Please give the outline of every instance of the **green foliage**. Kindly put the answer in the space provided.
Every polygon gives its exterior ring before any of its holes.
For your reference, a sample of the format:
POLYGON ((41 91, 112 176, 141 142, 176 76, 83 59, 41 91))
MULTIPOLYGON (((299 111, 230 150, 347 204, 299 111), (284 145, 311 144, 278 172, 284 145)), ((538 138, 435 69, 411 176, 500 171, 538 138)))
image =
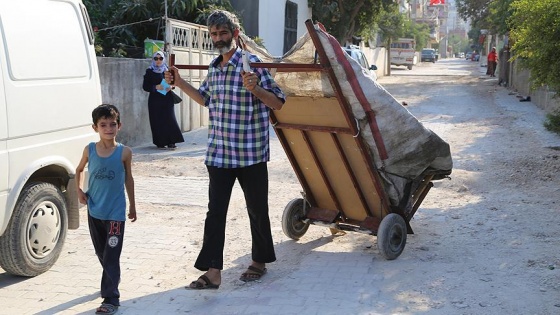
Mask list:
POLYGON ((514 59, 523 58, 522 65, 531 71, 531 80, 534 88, 545 85, 556 91, 560 91, 560 40, 560 1, 556 0, 515 0, 512 4, 512 15, 508 21, 511 27, 510 35, 513 44, 512 49, 514 59))
POLYGON ((387 6, 381 9, 379 14, 378 23, 379 28, 383 35, 385 41, 395 40, 400 37, 404 37, 405 31, 405 19, 404 15, 399 12, 398 6, 396 3, 387 6))
POLYGON ((312 19, 323 24, 328 32, 332 35, 343 45, 347 42, 352 42, 352 36, 363 34, 369 35, 370 31, 374 30, 372 25, 376 23, 383 4, 388 4, 393 2, 390 0, 349 0, 345 1, 325 0, 309 0, 308 4, 312 9, 312 19))
POLYGON ((548 130, 555 133, 560 134, 560 110, 556 110, 554 113, 548 114, 547 113, 546 120, 544 123, 544 127, 548 130))
POLYGON ((404 27, 404 38, 414 38, 416 42, 416 50, 420 52, 423 47, 427 47, 430 40, 430 29, 428 25, 423 23, 415 23, 409 20, 405 20, 404 27))
POLYGON ((486 20, 487 29, 489 29, 491 34, 498 34, 502 35, 508 33, 509 29, 507 21, 512 13, 512 7, 511 5, 514 0, 497 0, 499 1, 494 1, 489 4, 489 14, 486 20))
POLYGON ((165 2, 167 1, 167 16, 170 18, 202 24, 206 24, 206 18, 211 9, 220 8, 233 11, 229 0, 84 0, 84 3, 88 10, 92 24, 98 31, 96 35, 96 52, 100 55, 121 57, 126 56, 137 57, 138 54, 143 55, 144 39, 150 39, 163 40, 165 29, 164 19, 165 15, 165 2))
POLYGON ((228 0, 225 1, 221 0, 216 0, 212 1, 206 1, 205 7, 197 9, 197 16, 193 20, 194 23, 202 25, 206 25, 208 16, 216 9, 220 9, 235 13, 240 20, 241 25, 242 24, 241 15, 236 12, 229 2, 228 0))

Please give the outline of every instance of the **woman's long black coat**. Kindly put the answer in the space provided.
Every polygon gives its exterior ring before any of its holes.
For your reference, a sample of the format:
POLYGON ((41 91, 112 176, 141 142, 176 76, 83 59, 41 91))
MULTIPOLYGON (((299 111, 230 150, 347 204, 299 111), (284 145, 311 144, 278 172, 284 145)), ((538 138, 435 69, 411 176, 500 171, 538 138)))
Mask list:
POLYGON ((185 141, 183 137, 175 116, 173 98, 171 91, 164 95, 156 91, 156 85, 160 84, 163 78, 163 73, 156 73, 151 69, 147 69, 143 81, 143 88, 145 91, 150 93, 148 101, 149 118, 152 135, 153 143, 157 146, 161 147, 185 141))

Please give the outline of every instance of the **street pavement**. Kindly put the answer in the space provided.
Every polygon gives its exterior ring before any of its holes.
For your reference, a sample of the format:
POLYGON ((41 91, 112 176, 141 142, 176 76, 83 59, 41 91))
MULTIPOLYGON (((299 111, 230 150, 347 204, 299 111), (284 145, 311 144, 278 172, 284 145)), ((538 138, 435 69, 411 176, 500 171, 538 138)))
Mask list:
MULTIPOLYGON (((322 232, 318 237, 308 237, 297 243, 292 241, 279 242, 277 251, 298 256, 297 262, 281 258, 274 264, 269 265, 269 272, 259 282, 245 283, 237 280, 250 257, 234 257, 239 266, 224 269, 222 286, 217 290, 188 290, 184 288, 199 273, 192 267, 193 261, 189 258, 199 250, 199 239, 185 239, 184 224, 172 223, 164 225, 153 218, 157 216, 168 216, 171 222, 174 214, 153 212, 135 223, 128 223, 121 263, 123 274, 121 286, 121 305, 118 314, 370 314, 444 314, 437 309, 444 307, 436 301, 427 301, 421 297, 421 292, 407 292, 407 287, 392 279, 406 279, 407 274, 418 270, 400 268, 418 263, 415 256, 404 254, 395 261, 387 261, 380 256, 372 236, 356 233, 335 237, 322 232)), ((0 270, 0 314, 93 314, 100 301, 99 295, 100 267, 92 248, 84 212, 82 212, 80 229, 70 231, 61 257, 51 270, 34 278, 15 277, 0 270)), ((205 178, 156 176, 135 176, 137 203, 155 205, 168 204, 172 199, 176 206, 202 208, 206 206, 203 197, 208 184, 205 178), (184 187, 178 191, 175 187, 184 187)), ((172 154, 186 155, 201 154, 204 144, 182 146, 172 154)), ((169 151, 154 151, 145 146, 133 149, 140 160, 148 154, 167 155, 169 151)), ((415 250, 431 255, 419 244, 411 242, 404 251, 415 250)), ((457 314, 471 314, 460 308, 455 308, 457 314)), ((274 233, 279 230, 275 222, 274 233)), ((323 228, 311 226, 310 230, 323 228)), ((454 303, 460 307, 465 304, 454 303)), ((203 224, 197 221, 191 224, 203 224)))

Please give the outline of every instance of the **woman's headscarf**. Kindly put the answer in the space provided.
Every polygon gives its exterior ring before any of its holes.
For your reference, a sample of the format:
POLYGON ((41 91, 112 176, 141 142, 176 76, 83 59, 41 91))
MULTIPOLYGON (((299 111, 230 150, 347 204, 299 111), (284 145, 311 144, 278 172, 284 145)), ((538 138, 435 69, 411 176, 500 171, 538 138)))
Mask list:
POLYGON ((166 64, 166 60, 163 52, 159 51, 158 51, 153 54, 150 69, 151 69, 156 73, 163 73, 163 72, 168 70, 168 68, 166 64), (158 66, 153 58, 157 56, 164 58, 161 66, 158 66))

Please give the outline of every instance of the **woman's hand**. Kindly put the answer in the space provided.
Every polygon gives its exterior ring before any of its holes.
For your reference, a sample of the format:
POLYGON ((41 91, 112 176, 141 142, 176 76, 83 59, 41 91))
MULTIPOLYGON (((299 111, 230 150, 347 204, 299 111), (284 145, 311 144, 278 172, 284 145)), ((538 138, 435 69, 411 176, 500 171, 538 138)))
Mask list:
POLYGON ((156 85, 156 89, 159 90, 163 90, 165 89, 168 93, 171 89, 171 87, 164 88, 161 84, 157 84, 159 85, 156 85))

